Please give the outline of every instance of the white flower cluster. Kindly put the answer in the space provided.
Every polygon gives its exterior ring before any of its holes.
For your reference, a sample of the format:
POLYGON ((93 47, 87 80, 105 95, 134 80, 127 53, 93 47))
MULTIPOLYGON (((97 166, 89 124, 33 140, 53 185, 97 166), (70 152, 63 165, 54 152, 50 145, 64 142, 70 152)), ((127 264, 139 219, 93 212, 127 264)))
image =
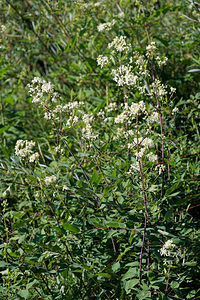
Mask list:
POLYGON ((175 115, 179 110, 176 106, 172 111, 172 115, 175 115))
POLYGON ((97 2, 95 3, 86 3, 81 6, 82 9, 86 9, 94 7, 98 7, 102 5, 102 2, 97 2))
POLYGON ((151 42, 146 48, 146 55, 148 58, 152 58, 155 54, 157 49, 155 42, 151 42))
POLYGON ((175 243, 174 245, 172 240, 168 240, 163 246, 160 250, 161 256, 171 256, 173 250, 176 246, 175 243))
POLYGON ((156 155, 151 152, 146 155, 146 156, 149 161, 153 162, 157 161, 157 155, 156 155))
MULTIPOLYGON (((147 70, 147 66, 148 62, 146 58, 144 56, 137 52, 134 52, 133 55, 135 64, 137 67, 139 73, 142 77, 145 76, 149 76, 149 71, 147 70)), ((132 63, 131 61, 130 63, 132 63)), ((132 58, 131 59, 132 61, 132 58)))
POLYGON ((171 87, 170 90, 172 94, 176 92, 176 88, 171 87))
POLYGON ((136 84, 138 77, 138 76, 131 72, 132 67, 131 66, 127 66, 123 65, 116 69, 114 69, 112 70, 112 74, 114 77, 114 81, 117 82, 118 86, 122 86, 127 85, 127 86, 134 85, 136 84))
POLYGON ((168 94, 167 89, 167 87, 163 84, 162 84, 160 80, 156 79, 155 80, 152 84, 152 88, 149 94, 152 96, 154 96, 156 94, 161 97, 166 96, 168 94))
POLYGON ((168 60, 168 59, 169 58, 165 57, 160 58, 160 56, 158 56, 155 58, 159 66, 163 66, 166 65, 166 64, 168 60))
POLYGON ((97 59, 97 64, 100 65, 101 69, 102 68, 106 65, 109 64, 109 60, 107 56, 99 55, 97 59))
POLYGON ((97 114, 97 116, 101 118, 105 118, 105 114, 104 110, 101 109, 97 114))
POLYGON ((54 183, 57 179, 55 175, 51 175, 53 176, 46 176, 44 180, 44 181, 46 185, 50 185, 54 183))
POLYGON ((117 108, 117 104, 114 102, 110 103, 109 103, 106 108, 107 112, 111 112, 116 110, 117 108))
POLYGON ((94 117, 93 114, 89 113, 88 114, 84 114, 82 117, 83 123, 84 121, 85 126, 82 130, 83 139, 84 138, 85 138, 89 140, 93 140, 97 138, 98 136, 99 135, 95 135, 92 133, 92 129, 91 122, 93 122, 94 117))
POLYGON ((51 102, 56 103, 58 100, 58 93, 54 92, 54 88, 52 84, 49 81, 48 83, 44 80, 38 77, 36 77, 32 80, 31 84, 26 85, 29 89, 29 93, 32 98, 33 96, 33 100, 32 102, 42 106, 44 107, 47 103, 47 102, 51 102), (50 95, 50 100, 49 98, 50 95))
MULTIPOLYGON (((128 143, 127 147, 129 148, 127 149, 133 149, 137 148, 137 144, 139 147, 139 152, 138 149, 135 153, 136 160, 137 159, 141 159, 150 148, 153 148, 154 144, 153 140, 149 138, 145 137, 147 138, 138 137, 140 138, 134 138, 132 143, 128 143)), ((152 153, 150 153, 146 155, 146 158, 150 161, 155 161, 157 158, 157 156, 152 153)))
POLYGON ((15 154, 21 158, 29 158, 30 163, 31 162, 34 162, 38 160, 39 158, 39 153, 37 152, 33 153, 33 150, 32 150, 35 145, 35 142, 31 141, 23 140, 18 140, 15 146, 15 154))
POLYGON ((29 162, 33 162, 38 161, 39 157, 39 153, 37 152, 33 153, 29 158, 29 162))
POLYGON ((162 164, 160 164, 155 167, 155 171, 159 170, 158 171, 159 175, 165 170, 166 166, 162 164))
POLYGON ((137 141, 140 146, 139 151, 135 153, 135 156, 139 159, 143 157, 145 153, 148 149, 153 147, 154 145, 153 140, 149 138, 145 138, 139 137, 141 138, 134 138, 134 144, 137 145, 137 141))
POLYGON ((145 103, 142 101, 138 102, 140 103, 132 103, 129 109, 130 114, 131 116, 135 116, 139 114, 140 113, 145 113, 146 111, 145 103))
POLYGON ((123 51, 127 52, 130 47, 130 45, 127 45, 126 41, 124 36, 119 36, 121 37, 116 37, 112 42, 108 44, 108 48, 111 49, 113 48, 113 51, 123 52, 123 51))
POLYGON ((115 119, 115 123, 117 124, 120 123, 124 123, 126 120, 129 123, 131 123, 131 120, 137 116, 135 115, 138 115, 146 112, 146 108, 144 103, 145 102, 141 101, 138 103, 133 103, 129 106, 126 104, 124 105, 124 109, 122 113, 118 115, 115 119))
POLYGON ((111 22, 103 23, 98 26, 98 30, 99 32, 103 31, 107 31, 111 29, 114 25, 116 22, 116 20, 112 20, 111 22))
POLYGON ((159 123, 159 113, 157 112, 152 112, 151 115, 148 116, 147 121, 148 126, 149 125, 153 123, 159 123))
POLYGON ((6 26, 2 24, 0 27, 0 32, 2 32, 2 33, 6 31, 6 26))
POLYGON ((131 165, 128 172, 127 173, 131 175, 132 174, 136 171, 138 171, 136 172, 140 171, 139 163, 137 160, 135 163, 131 164, 131 165))

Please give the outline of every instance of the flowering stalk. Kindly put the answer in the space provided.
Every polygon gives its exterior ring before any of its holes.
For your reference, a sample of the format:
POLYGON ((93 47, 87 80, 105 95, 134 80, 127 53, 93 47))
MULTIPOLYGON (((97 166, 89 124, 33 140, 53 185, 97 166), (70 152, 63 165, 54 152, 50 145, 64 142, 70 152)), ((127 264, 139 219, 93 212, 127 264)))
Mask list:
POLYGON ((162 153, 162 167, 163 165, 162 172, 162 185, 161 190, 160 197, 163 198, 164 192, 164 172, 165 174, 164 167, 164 142, 163 131, 163 127, 162 116, 160 103, 157 91, 157 87, 156 83, 154 70, 153 65, 151 65, 152 67, 152 72, 153 80, 155 83, 155 92, 157 105, 157 109, 159 114, 160 125, 161 137, 162 153))

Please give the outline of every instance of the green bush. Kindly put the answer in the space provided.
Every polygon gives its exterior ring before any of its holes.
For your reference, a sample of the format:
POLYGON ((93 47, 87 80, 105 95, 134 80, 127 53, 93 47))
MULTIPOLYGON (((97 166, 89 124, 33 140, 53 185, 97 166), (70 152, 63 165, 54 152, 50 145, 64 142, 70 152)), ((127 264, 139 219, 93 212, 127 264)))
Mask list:
POLYGON ((200 4, 196 1, 144 1, 140 0, 102 1, 20 1, 6 0, 1 2, 1 67, 0 71, 1 97, 0 197, 1 207, 0 288, 1 299, 200 299, 199 238, 199 124, 199 14, 200 4))

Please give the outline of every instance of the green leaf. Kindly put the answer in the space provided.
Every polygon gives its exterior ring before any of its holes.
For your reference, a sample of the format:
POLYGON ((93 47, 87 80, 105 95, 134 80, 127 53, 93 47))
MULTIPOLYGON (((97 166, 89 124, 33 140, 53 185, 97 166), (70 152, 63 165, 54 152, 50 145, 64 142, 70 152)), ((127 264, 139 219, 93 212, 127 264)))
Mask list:
POLYGON ((179 287, 180 283, 176 281, 172 281, 170 284, 170 285, 173 289, 177 289, 179 287))
POLYGON ((6 126, 4 127, 0 127, 0 134, 1 134, 7 130, 10 126, 6 126))
POLYGON ((111 222, 105 222, 105 225, 109 226, 107 227, 120 228, 126 228, 126 225, 122 223, 114 221, 109 221, 111 222))
POLYGON ((172 196, 171 193, 175 191, 179 186, 181 182, 182 181, 179 181, 173 185, 168 189, 166 190, 165 197, 169 197, 169 195, 172 196))
POLYGON ((19 296, 24 299, 28 299, 29 297, 29 291, 27 289, 25 290, 26 289, 22 290, 19 292, 18 293, 19 296))
POLYGON ((80 229, 76 226, 72 224, 64 223, 63 226, 64 229, 74 233, 79 233, 80 231, 80 229))
POLYGON ((197 262, 193 261, 189 262, 185 262, 184 265, 187 266, 191 266, 192 267, 197 265, 197 262))
POLYGON ((6 262, 4 261, 0 261, 0 268, 3 268, 7 266, 6 262))
POLYGON ((120 270, 120 262, 119 261, 117 262, 116 263, 112 265, 112 268, 113 272, 116 272, 120 270))
POLYGON ((140 291, 137 295, 137 299, 140 300, 146 299, 144 300, 148 299, 152 299, 151 296, 151 292, 149 291, 140 291))
POLYGON ((138 275, 138 268, 131 268, 123 275, 122 280, 123 281, 130 278, 137 277, 138 275))
POLYGON ((111 278, 111 275, 108 273, 100 273, 96 274, 98 277, 111 278))
POLYGON ((127 252, 132 249, 130 248, 132 247, 130 247, 126 249, 122 254, 118 256, 117 261, 121 259, 126 253, 127 252))
POLYGON ((139 279, 135 278, 134 279, 126 281, 125 285, 125 289, 128 294, 134 286, 135 287, 139 282, 139 279))
POLYGON ((4 103, 9 103, 7 104, 14 105, 15 104, 15 100, 11 97, 7 97, 3 99, 4 103))

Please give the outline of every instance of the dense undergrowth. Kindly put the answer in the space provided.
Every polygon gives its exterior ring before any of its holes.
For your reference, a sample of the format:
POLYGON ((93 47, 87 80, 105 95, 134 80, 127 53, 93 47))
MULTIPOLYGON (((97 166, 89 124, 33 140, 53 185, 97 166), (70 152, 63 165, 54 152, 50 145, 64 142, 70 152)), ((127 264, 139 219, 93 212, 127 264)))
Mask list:
POLYGON ((200 3, 196 1, 144 0, 90 1, 2 0, 0 4, 1 25, 0 70, 1 101, 0 132, 0 203, 1 207, 0 228, 1 232, 0 257, 0 299, 106 299, 200 299, 199 220, 200 199, 199 178, 199 122, 200 94, 199 90, 200 68, 199 48, 200 28, 200 3))

